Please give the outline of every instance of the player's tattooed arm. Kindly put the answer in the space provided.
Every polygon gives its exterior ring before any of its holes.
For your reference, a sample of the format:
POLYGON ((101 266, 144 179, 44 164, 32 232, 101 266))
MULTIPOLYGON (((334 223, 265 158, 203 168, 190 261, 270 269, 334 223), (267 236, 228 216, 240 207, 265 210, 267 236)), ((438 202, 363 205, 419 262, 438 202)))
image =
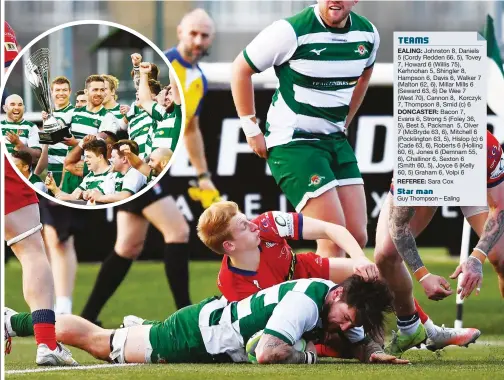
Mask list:
POLYGON ((476 248, 480 249, 488 255, 502 236, 504 232, 504 210, 494 208, 490 210, 485 226, 484 231, 477 245, 476 244, 476 248))
POLYGON ((416 242, 410 227, 410 222, 415 213, 414 207, 404 206, 395 206, 392 204, 390 205, 389 220, 388 222, 390 235, 399 254, 408 266, 413 272, 424 266, 417 249, 416 242))
POLYGON ((306 363, 307 354, 296 350, 282 340, 272 335, 264 334, 261 338, 256 349, 257 359, 260 364, 301 364, 306 363))

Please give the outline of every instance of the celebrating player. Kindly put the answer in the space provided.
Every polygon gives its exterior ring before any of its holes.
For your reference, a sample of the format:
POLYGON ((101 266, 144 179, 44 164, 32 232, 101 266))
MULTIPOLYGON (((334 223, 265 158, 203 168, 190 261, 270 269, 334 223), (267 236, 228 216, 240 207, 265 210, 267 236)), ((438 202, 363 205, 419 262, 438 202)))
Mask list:
POLYGON ((229 301, 238 301, 256 292, 287 280, 303 278, 324 278, 338 283, 343 281, 354 273, 361 275, 365 280, 374 280, 378 278, 378 270, 374 263, 367 259, 357 242, 344 227, 310 218, 298 213, 270 212, 265 213, 251 221, 247 220, 245 215, 240 212, 235 202, 223 201, 214 204, 204 211, 198 222, 198 235, 204 244, 216 253, 224 256, 218 278, 218 288, 229 301), (313 253, 295 254, 285 239, 304 240, 328 239, 340 246, 350 255, 351 259, 341 258, 322 258, 313 253))
MULTIPOLYGON (((318 4, 306 8, 294 16, 275 22, 262 31, 238 56, 233 63, 231 86, 234 102, 249 144, 256 154, 267 160, 273 176, 291 204, 306 216, 345 226, 363 248, 367 244, 367 224, 366 203, 363 182, 356 158, 345 133, 362 102, 372 74, 380 39, 376 28, 369 20, 351 11, 357 1, 334 1, 318 0, 318 4), (251 76, 273 66, 279 81, 279 86, 273 97, 266 122, 267 132, 264 136, 257 123, 254 106, 254 94, 251 76), (299 166, 300 156, 305 164, 299 166)), ((326 257, 343 255, 341 249, 329 240, 318 240, 317 254, 326 257)))
POLYGON ((487 198, 489 207, 489 211, 484 220, 477 227, 473 226, 480 238, 476 246, 468 259, 458 266, 450 278, 457 278, 461 273, 463 276, 458 292, 463 300, 470 295, 475 290, 478 294, 483 280, 483 265, 487 257, 494 267, 498 275, 500 293, 504 298, 504 255, 503 250, 504 240, 502 237, 504 229, 504 157, 501 146, 496 138, 487 130, 487 198))
MULTIPOLYGON (((20 262, 23 270, 23 291, 24 297, 31 310, 30 318, 37 346, 36 364, 41 365, 77 365, 70 352, 63 346, 56 342, 55 331, 55 315, 53 309, 54 286, 49 263, 46 256, 42 237, 40 231, 42 227, 38 209, 38 199, 35 192, 25 184, 11 166, 9 162, 5 157, 5 239, 20 262)), ((6 352, 10 353, 10 337, 6 334, 7 343, 6 352)))
POLYGON ((28 180, 35 188, 43 192, 47 193, 47 189, 44 184, 40 177, 33 173, 32 168, 32 159, 31 155, 27 152, 23 151, 13 151, 12 154, 12 159, 14 164, 18 169, 28 180))
POLYGON ((6 118, 0 122, 2 133, 5 137, 5 142, 9 153, 11 153, 15 150, 20 151, 25 151, 29 153, 36 162, 41 154, 41 147, 39 141, 38 130, 37 126, 33 123, 24 119, 24 115, 25 109, 23 99, 18 95, 14 94, 7 97, 3 108, 6 113, 6 118))
MULTIPOLYGON (((254 351, 259 363, 315 364, 317 359, 312 343, 308 343, 306 351, 298 351, 292 346, 308 333, 314 341, 328 333, 341 333, 350 343, 362 362, 400 364, 409 362, 385 354, 364 335, 364 331, 374 331, 383 329, 385 313, 391 311, 391 296, 386 285, 378 281, 366 282, 361 277, 353 276, 340 284, 320 279, 307 279, 285 282, 259 292, 241 301, 229 303, 226 298, 211 297, 178 311, 162 322, 144 320, 130 315, 124 319, 124 328, 113 330, 102 329, 77 316, 65 315, 57 317, 56 332, 58 339, 66 344, 82 349, 99 359, 116 363, 193 363, 248 362, 245 345, 255 333, 264 330, 254 351)), ((29 313, 17 313, 7 308, 6 315, 6 333, 10 336, 27 336, 33 334, 29 313)))

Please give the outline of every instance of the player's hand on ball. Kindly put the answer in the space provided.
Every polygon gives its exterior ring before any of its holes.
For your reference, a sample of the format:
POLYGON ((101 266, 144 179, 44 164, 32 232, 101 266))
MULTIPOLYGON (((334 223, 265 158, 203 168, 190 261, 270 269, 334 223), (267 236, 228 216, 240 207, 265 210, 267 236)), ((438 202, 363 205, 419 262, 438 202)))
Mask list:
POLYGON ((362 258, 355 261, 354 266, 354 273, 360 276, 367 281, 373 281, 379 279, 379 272, 376 264, 372 262, 366 258, 362 258))
POLYGON ((449 278, 456 279, 460 275, 462 275, 462 279, 460 283, 460 287, 457 289, 457 293, 460 294, 461 299, 469 297, 476 288, 476 295, 478 295, 483 279, 483 266, 481 262, 476 258, 470 255, 467 260, 458 266, 455 271, 449 278))
POLYGON ((266 142, 263 134, 262 133, 258 135, 253 137, 247 137, 247 141, 250 147, 251 147, 255 154, 262 158, 267 158, 267 151, 266 142))
POLYGON ((397 358, 397 357, 381 352, 376 352, 370 355, 369 361, 370 363, 379 364, 409 364, 410 362, 409 360, 397 358))
POLYGON ((139 72, 145 74, 149 74, 151 71, 151 64, 148 62, 142 62, 140 65, 139 72))
POLYGON ((133 66, 139 66, 142 61, 142 57, 139 53, 135 53, 131 55, 131 58, 133 66))
POLYGON ((440 276, 434 274, 430 274, 420 282, 425 292, 429 299, 438 301, 443 299, 453 294, 450 285, 447 280, 440 276))

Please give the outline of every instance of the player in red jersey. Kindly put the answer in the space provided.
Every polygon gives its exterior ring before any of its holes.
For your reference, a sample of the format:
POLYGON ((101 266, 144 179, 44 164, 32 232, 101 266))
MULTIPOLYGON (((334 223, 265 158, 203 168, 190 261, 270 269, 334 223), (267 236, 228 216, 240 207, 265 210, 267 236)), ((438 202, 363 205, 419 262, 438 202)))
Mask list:
POLYGON ((4 42, 5 72, 7 71, 13 61, 16 57, 18 53, 18 45, 17 41, 16 36, 13 30, 7 22, 4 22, 4 42))
POLYGON ((366 279, 378 279, 378 271, 374 263, 367 259, 359 245, 346 228, 338 225, 306 217, 299 213, 269 212, 263 214, 251 221, 247 220, 245 215, 240 212, 236 203, 227 201, 214 204, 200 215, 198 226, 198 235, 203 242, 216 253, 224 255, 218 278, 218 286, 223 295, 230 301, 238 301, 258 291, 288 280, 304 278, 323 278, 339 283, 355 273, 366 279), (299 240, 304 239, 308 240, 325 239, 331 240, 349 254, 351 258, 324 258, 312 253, 294 254, 286 239, 299 240))
MULTIPOLYGON (((56 342, 55 333, 55 315, 53 310, 54 296, 54 288, 52 275, 49 263, 47 259, 41 234, 42 224, 41 225, 36 193, 21 179, 12 167, 5 156, 5 239, 22 265, 23 275, 23 291, 25 299, 31 310, 37 347, 36 364, 41 365, 77 365, 70 352, 60 344, 56 342)), ((11 337, 5 327, 6 353, 10 352, 11 337)))
POLYGON ((480 238, 472 253, 467 260, 457 267, 451 278, 457 278, 462 272, 463 276, 458 292, 462 298, 466 298, 476 289, 477 295, 483 279, 483 264, 487 257, 494 267, 498 275, 499 286, 502 297, 504 297, 504 241, 503 237, 504 227, 504 159, 502 148, 495 136, 487 131, 487 199, 489 207, 489 211, 484 220, 484 225, 481 225, 475 230, 480 238))

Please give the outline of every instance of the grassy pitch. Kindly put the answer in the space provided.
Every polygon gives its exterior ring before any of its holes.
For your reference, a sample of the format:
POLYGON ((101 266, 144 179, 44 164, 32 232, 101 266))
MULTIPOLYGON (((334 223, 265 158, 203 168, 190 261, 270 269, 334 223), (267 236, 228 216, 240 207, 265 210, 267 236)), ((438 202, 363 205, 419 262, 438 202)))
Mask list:
MULTIPOLYGON (((406 379, 497 379, 502 377, 504 372, 504 302, 500 297, 497 286, 497 279, 491 264, 486 264, 484 282, 479 296, 471 296, 464 304, 464 326, 477 327, 483 332, 477 344, 466 348, 451 347, 435 353, 425 350, 412 350, 403 355, 414 364, 403 366, 365 365, 349 360, 321 359, 320 364, 315 366, 261 366, 249 364, 209 365, 141 365, 111 366, 98 361, 82 351, 71 347, 73 355, 82 366, 73 369, 39 368, 35 365, 35 347, 33 338, 14 338, 12 353, 5 357, 6 378, 61 379, 167 379, 252 379, 256 378, 283 379, 372 379, 392 377, 406 379)), ((105 327, 114 328, 120 324, 124 315, 132 314, 151 319, 163 319, 176 310, 174 305, 161 262, 136 262, 125 281, 99 316, 105 327)), ((193 303, 218 292, 216 282, 219 262, 191 262, 191 295, 193 303)), ((21 269, 15 258, 7 264, 5 271, 5 305, 19 311, 26 311, 27 307, 22 296, 21 269)), ((453 326, 455 315, 455 295, 437 303, 427 300, 421 288, 415 283, 415 295, 436 324, 453 326)), ((78 271, 74 302, 74 313, 79 314, 90 292, 99 268, 98 264, 81 264, 78 271)), ((427 266, 434 273, 448 277, 456 267, 457 261, 449 258, 444 250, 426 249, 420 251, 427 266)), ((389 317, 389 330, 395 328, 395 320, 389 317)), ((449 279, 453 289, 457 283, 449 279)))

